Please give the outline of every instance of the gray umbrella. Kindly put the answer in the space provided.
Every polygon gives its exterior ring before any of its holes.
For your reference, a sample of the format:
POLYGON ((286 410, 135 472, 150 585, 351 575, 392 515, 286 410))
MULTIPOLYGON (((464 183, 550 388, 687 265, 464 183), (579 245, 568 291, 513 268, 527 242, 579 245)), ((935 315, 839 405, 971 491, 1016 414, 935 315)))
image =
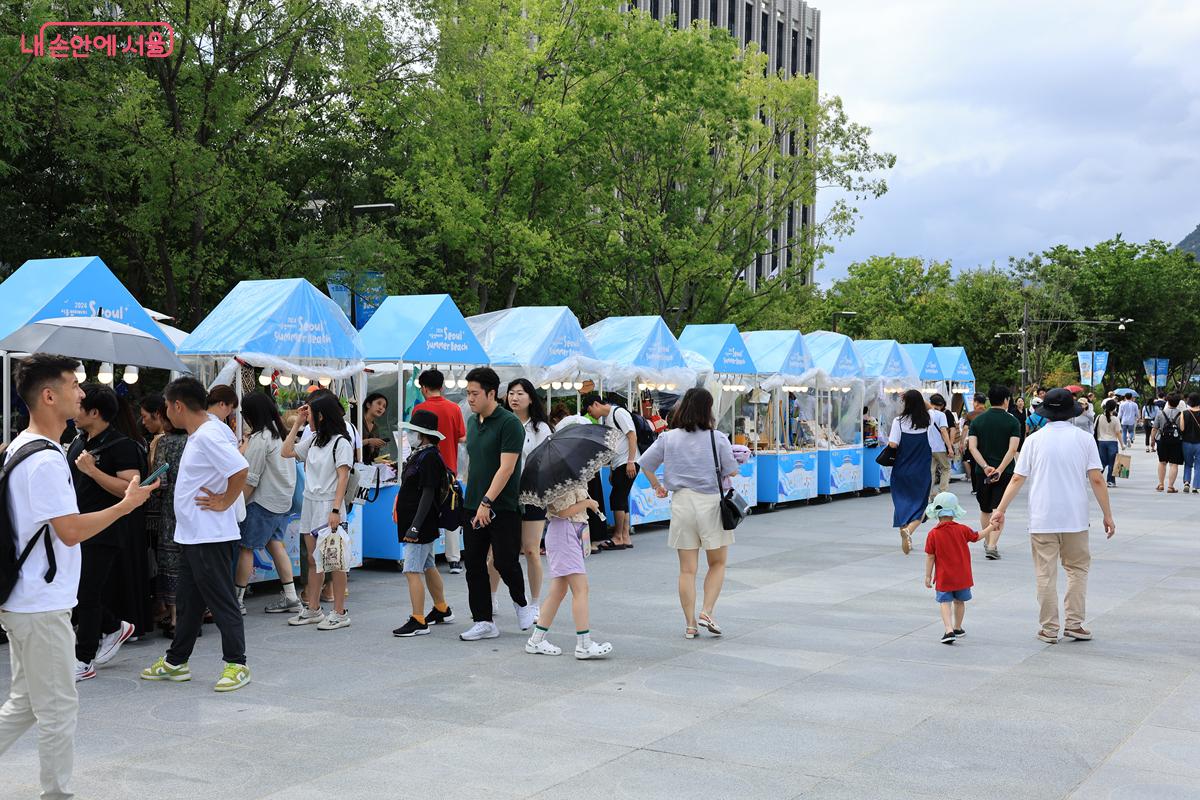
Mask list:
POLYGON ((190 369, 157 337, 133 327, 101 317, 64 317, 38 320, 23 327, 0 341, 0 351, 33 353, 39 352, 68 356, 80 359, 171 370, 182 373, 190 373, 190 369))

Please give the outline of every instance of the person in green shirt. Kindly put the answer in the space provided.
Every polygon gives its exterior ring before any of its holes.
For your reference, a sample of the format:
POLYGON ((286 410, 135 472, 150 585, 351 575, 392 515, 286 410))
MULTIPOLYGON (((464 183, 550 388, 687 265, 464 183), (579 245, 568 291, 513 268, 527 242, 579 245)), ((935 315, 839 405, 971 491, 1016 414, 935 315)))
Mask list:
POLYGON ((465 641, 495 638, 500 634, 494 622, 487 558, 490 548, 494 567, 510 590, 521 631, 528 630, 536 620, 537 609, 526 601, 524 576, 519 561, 521 545, 521 507, 519 503, 520 464, 526 429, 517 417, 498 402, 499 378, 493 369, 481 367, 467 373, 467 400, 472 413, 467 421, 466 447, 469 458, 465 499, 469 522, 464 528, 466 574, 470 607, 475 624, 459 637, 465 641))
MULTIPOLYGON (((976 483, 976 495, 981 511, 981 528, 987 527, 991 519, 991 515, 1004 495, 1012 476, 1020 440, 1020 423, 1008 410, 1011 394, 1006 386, 992 386, 988 393, 990 408, 973 419, 969 428, 968 447, 980 478, 976 483)), ((985 555, 988 560, 999 560, 998 542, 1003 525, 993 527, 985 542, 985 555)))

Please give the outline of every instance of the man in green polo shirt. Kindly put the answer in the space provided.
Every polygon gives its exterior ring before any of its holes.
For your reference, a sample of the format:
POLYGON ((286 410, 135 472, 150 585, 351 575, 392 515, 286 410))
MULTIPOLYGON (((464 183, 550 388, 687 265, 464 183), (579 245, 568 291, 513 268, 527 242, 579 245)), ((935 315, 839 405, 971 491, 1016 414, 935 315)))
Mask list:
MULTIPOLYGON (((1020 423, 1008 410, 1011 394, 1006 386, 992 386, 987 394, 991 408, 974 418, 969 429, 968 445, 979 477, 975 484, 976 495, 981 511, 981 528, 987 527, 991 520, 991 515, 1004 495, 1012 476, 1020 440, 1020 423)), ((998 541, 1003 527, 998 525, 987 538, 985 545, 986 559, 999 560, 998 541)))
POLYGON ((467 399, 472 413, 467 421, 467 452, 469 457, 465 502, 470 519, 464 530, 464 559, 471 612, 475 624, 459 637, 466 641, 496 638, 500 633, 494 622, 487 558, 490 547, 494 567, 510 590, 521 631, 531 628, 536 618, 536 609, 526 601, 524 577, 518 558, 521 546, 521 511, 519 503, 520 463, 525 437, 524 427, 517 417, 498 403, 499 378, 493 369, 484 367, 471 370, 467 375, 467 399))

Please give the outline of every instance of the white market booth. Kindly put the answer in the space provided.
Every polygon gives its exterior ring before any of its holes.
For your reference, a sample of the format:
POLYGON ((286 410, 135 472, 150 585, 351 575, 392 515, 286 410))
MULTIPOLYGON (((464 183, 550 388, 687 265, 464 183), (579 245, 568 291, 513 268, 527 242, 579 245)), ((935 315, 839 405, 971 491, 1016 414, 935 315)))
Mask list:
MULTIPOLYGON (((179 345, 178 355, 192 362, 205 385, 230 384, 241 397, 243 390, 241 375, 243 366, 261 369, 260 384, 275 388, 275 398, 282 411, 305 403, 308 386, 324 386, 357 397, 361 388, 362 356, 357 332, 335 302, 303 279, 241 281, 179 345)), ((363 506, 351 506, 347 520, 352 542, 350 566, 361 565, 363 553, 363 506)), ((299 575, 299 513, 292 515, 285 544, 299 575)), ((255 556, 254 581, 277 579, 270 557, 259 551, 255 556)))
POLYGON ((862 491, 863 486, 863 400, 864 390, 863 367, 851 340, 843 334, 827 331, 815 331, 804 336, 817 368, 823 375, 818 384, 817 420, 819 428, 818 479, 818 494, 828 496, 862 491))
MULTIPOLYGON (((689 367, 676 339, 664 321, 658 316, 611 317, 588 327, 584 332, 598 359, 606 364, 606 373, 597 384, 601 391, 609 389, 619 394, 623 392, 629 408, 636 412, 640 406, 639 400, 643 395, 653 397, 655 393, 681 393, 695 384, 696 371, 689 367)), ((669 499, 657 498, 646 477, 639 473, 630 495, 630 519, 632 525, 665 521, 670 518, 669 499)), ((602 473, 605 497, 609 496, 608 473, 606 468, 602 473)))
MULTIPOLYGON (((461 397, 466 385, 465 376, 470 368, 488 364, 488 355, 448 293, 410 296, 388 296, 360 332, 364 360, 370 365, 369 389, 386 392, 395 390, 396 404, 389 403, 389 421, 407 419, 411 408, 423 399, 414 385, 417 377, 425 369, 438 369, 446 377, 445 392, 448 398, 461 397)), ((366 523, 364 527, 364 553, 365 557, 398 560, 402 559, 402 549, 391 514, 398 487, 393 484, 383 488, 377 501, 366 506, 366 523)), ((444 552, 444 540, 438 540, 436 552, 444 552)))
POLYGON ((864 425, 863 480, 864 488, 877 490, 890 484, 890 468, 882 467, 874 460, 886 445, 892 421, 900 412, 900 395, 908 389, 919 388, 920 380, 915 367, 902 346, 894 340, 860 340, 853 343, 862 363, 865 380, 864 404, 867 410, 864 425))
POLYGON ((770 330, 743 333, 743 339, 757 370, 760 389, 753 399, 766 410, 758 414, 756 454, 758 482, 757 497, 758 503, 771 505, 816 497, 818 476, 817 445, 813 418, 806 413, 805 407, 815 408, 817 387, 820 377, 804 338, 798 331, 770 330))
MULTIPOLYGON (((734 444, 744 445, 754 451, 757 446, 757 411, 751 400, 755 389, 757 370, 745 342, 737 328, 731 324, 694 324, 685 327, 679 338, 679 345, 687 357, 693 352, 707 363, 709 374, 704 385, 714 397, 714 410, 718 429, 726 433, 734 444)), ((752 457, 740 465, 739 473, 733 480, 736 491, 751 505, 757 504, 758 484, 756 457, 752 457)))

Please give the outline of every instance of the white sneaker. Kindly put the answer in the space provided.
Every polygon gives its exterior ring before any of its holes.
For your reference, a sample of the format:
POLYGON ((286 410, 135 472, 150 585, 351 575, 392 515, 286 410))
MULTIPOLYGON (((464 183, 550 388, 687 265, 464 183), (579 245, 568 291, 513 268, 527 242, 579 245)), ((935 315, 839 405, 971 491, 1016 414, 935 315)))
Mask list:
POLYGON ((538 616, 538 611, 537 607, 531 604, 520 606, 515 603, 513 603, 518 622, 518 626, 521 631, 529 630, 536 623, 538 616))
POLYGON ((525 652, 529 654, 538 654, 552 656, 562 655, 562 649, 552 644, 549 640, 544 638, 539 642, 533 642, 532 638, 525 643, 525 652))
POLYGON ((454 561, 449 563, 449 574, 461 574, 463 571, 462 561, 454 561))
POLYGON ((498 628, 492 621, 481 621, 475 623, 472 627, 460 635, 460 639, 464 641, 472 641, 495 638, 499 637, 500 633, 498 628))
POLYGON ((75 682, 91 679, 97 675, 93 664, 81 662, 77 661, 75 671, 75 682))
POLYGON ((323 631, 334 630, 342 628, 350 627, 351 621, 348 613, 339 614, 335 611, 329 614, 324 620, 317 624, 317 629, 323 631))
POLYGON ((118 630, 113 633, 102 635, 93 664, 99 666, 106 664, 113 659, 123 644, 131 638, 135 631, 135 626, 129 622, 121 621, 118 630))
POLYGON ((592 640, 586 648, 581 648, 577 646, 575 650, 575 658, 579 660, 587 660, 593 658, 603 657, 611 653, 613 648, 611 643, 598 643, 592 640))
POLYGON ((319 624, 325 620, 325 613, 319 608, 315 610, 304 607, 299 614, 288 619, 288 625, 297 626, 312 624, 319 624))

